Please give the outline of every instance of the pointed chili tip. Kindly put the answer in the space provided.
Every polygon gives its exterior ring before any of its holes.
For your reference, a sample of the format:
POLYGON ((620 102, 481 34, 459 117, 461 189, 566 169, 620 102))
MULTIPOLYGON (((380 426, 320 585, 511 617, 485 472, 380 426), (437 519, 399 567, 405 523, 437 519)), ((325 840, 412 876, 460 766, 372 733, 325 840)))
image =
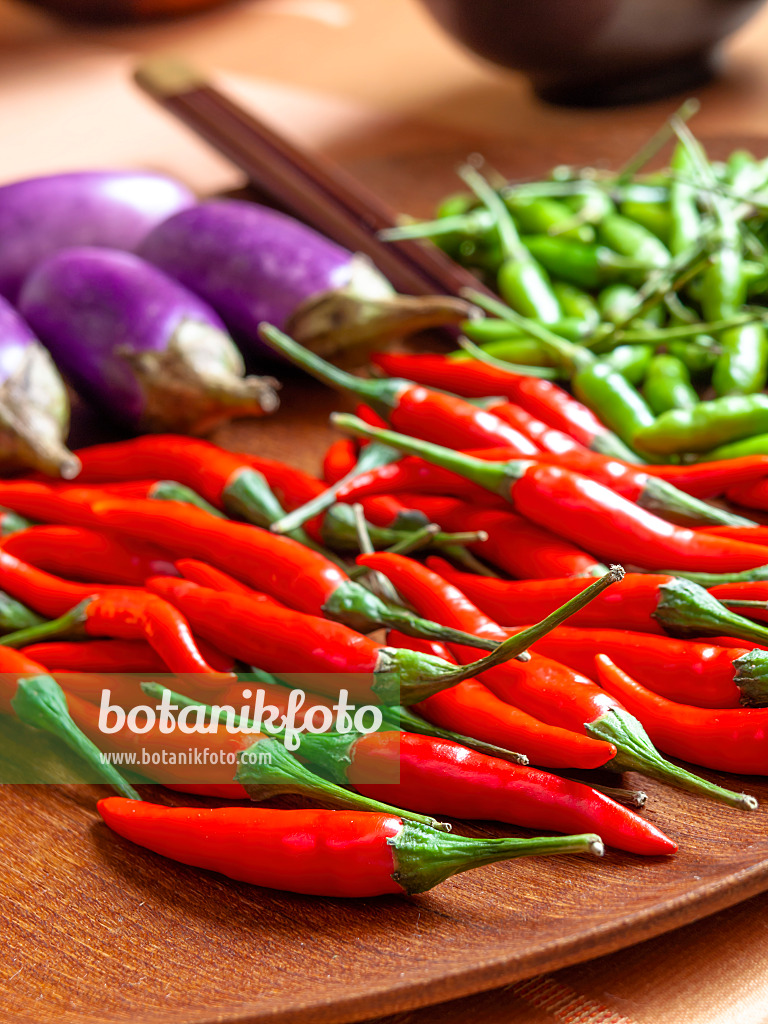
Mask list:
POLYGON ((611 564, 608 571, 612 582, 620 582, 624 577, 626 573, 624 567, 618 564, 611 564))

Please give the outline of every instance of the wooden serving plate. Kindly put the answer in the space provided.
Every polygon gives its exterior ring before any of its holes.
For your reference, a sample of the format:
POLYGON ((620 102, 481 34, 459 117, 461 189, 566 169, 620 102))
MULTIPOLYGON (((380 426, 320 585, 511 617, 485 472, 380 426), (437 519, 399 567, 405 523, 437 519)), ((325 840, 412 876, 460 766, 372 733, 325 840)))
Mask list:
MULTIPOLYGON (((8 1024, 31 1022, 66 1024, 202 1024, 206 1022, 343 1022, 369 1018, 452 999, 616 950, 695 920, 768 889, 768 782, 707 774, 722 784, 742 786, 763 801, 757 813, 740 812, 630 776, 626 782, 649 792, 647 816, 681 844, 674 858, 643 858, 609 851, 601 862, 582 857, 525 860, 483 868, 450 880, 424 896, 351 901, 295 896, 241 884, 164 860, 111 834, 99 821, 93 804, 106 791, 94 786, 8 786, 0 790, 4 827, 0 889, 2 924, 1 1018, 8 1024)), ((224 445, 284 458, 313 470, 329 439, 327 413, 345 404, 316 384, 288 375, 280 414, 270 421, 229 426, 214 438, 224 445)), ((411 213, 425 213, 429 202, 453 187, 450 168, 468 148, 432 135, 438 154, 425 151, 431 136, 405 133, 395 157, 358 159, 340 149, 348 164, 411 213)), ((487 154, 502 170, 532 176, 560 159, 589 159, 588 145, 579 156, 538 148, 535 153, 509 146, 487 154)), ((0 745, 32 743, 32 733, 0 719, 0 745)), ((496 825, 456 826, 469 834, 501 834, 496 825)), ((42 739, 44 749, 55 757, 56 742, 42 739)), ((180 800, 160 789, 149 798, 180 800)))

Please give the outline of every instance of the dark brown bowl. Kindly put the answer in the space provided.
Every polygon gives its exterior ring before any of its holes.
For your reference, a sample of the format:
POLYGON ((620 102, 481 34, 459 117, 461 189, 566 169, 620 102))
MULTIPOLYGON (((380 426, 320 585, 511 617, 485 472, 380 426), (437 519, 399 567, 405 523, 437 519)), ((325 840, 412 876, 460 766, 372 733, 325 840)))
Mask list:
POLYGON ((526 72, 540 96, 551 101, 571 105, 610 105, 648 100, 694 87, 711 76, 716 65, 718 44, 751 16, 764 0, 421 0, 443 27, 469 49, 498 64, 526 72))
POLYGON ((230 2, 232 0, 26 0, 38 6, 42 7, 66 19, 85 22, 126 23, 170 19, 189 15, 230 2))

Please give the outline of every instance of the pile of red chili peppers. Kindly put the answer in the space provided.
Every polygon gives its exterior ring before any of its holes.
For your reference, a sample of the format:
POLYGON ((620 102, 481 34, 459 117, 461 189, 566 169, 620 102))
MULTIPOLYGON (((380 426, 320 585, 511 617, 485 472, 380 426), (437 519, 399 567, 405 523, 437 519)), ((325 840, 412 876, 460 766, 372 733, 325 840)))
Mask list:
POLYGON ((757 806, 740 776, 768 776, 768 529, 711 524, 701 509, 707 499, 749 491, 752 504, 768 475, 768 457, 751 457, 713 465, 643 466, 598 453, 587 409, 549 381, 438 355, 379 355, 373 363, 390 376, 359 378, 326 363, 273 328, 264 327, 264 340, 312 374, 361 400, 357 416, 334 417, 346 434, 330 445, 319 478, 277 460, 224 451, 205 441, 173 436, 149 436, 80 450, 82 473, 69 485, 22 477, 0 482, 3 534, 0 544, 0 666, 2 711, 59 736, 121 795, 99 801, 101 817, 118 835, 171 858, 261 885, 305 893, 347 897, 420 892, 458 872, 525 855, 602 852, 603 845, 637 855, 673 855, 679 823, 641 816, 644 794, 621 786, 627 770, 746 811, 757 806), (308 729, 292 751, 284 732, 229 731, 216 708, 243 705, 244 673, 284 715, 289 706, 293 674, 313 691, 311 704, 332 713, 341 686, 352 704, 382 704, 379 731, 308 729), (146 802, 102 755, 194 748, 202 753, 228 752, 237 763, 144 769, 143 779, 186 794, 236 803, 211 809, 146 802), (98 724, 102 689, 122 712, 163 699, 163 685, 141 687, 134 673, 175 673, 174 705, 204 715, 208 731, 166 734, 156 723, 139 734, 124 723, 107 735, 98 724), (446 832, 441 818, 487 820, 560 837, 483 839, 446 832), (286 810, 243 805, 287 791, 310 799, 311 809, 286 810), (456 395, 493 398, 486 408, 456 395))

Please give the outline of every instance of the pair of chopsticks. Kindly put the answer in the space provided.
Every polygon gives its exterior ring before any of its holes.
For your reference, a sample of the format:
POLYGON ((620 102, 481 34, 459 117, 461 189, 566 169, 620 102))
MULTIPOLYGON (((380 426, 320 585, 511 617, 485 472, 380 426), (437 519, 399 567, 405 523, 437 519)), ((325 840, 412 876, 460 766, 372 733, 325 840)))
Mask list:
POLYGON ((134 75, 140 87, 243 171, 251 182, 287 211, 350 250, 365 253, 398 291, 413 295, 442 294, 459 296, 464 288, 486 291, 471 273, 458 265, 432 244, 413 240, 381 241, 377 232, 397 225, 396 215, 385 203, 341 169, 322 158, 297 147, 213 87, 203 76, 185 64, 168 58, 153 58, 139 66, 134 75))

